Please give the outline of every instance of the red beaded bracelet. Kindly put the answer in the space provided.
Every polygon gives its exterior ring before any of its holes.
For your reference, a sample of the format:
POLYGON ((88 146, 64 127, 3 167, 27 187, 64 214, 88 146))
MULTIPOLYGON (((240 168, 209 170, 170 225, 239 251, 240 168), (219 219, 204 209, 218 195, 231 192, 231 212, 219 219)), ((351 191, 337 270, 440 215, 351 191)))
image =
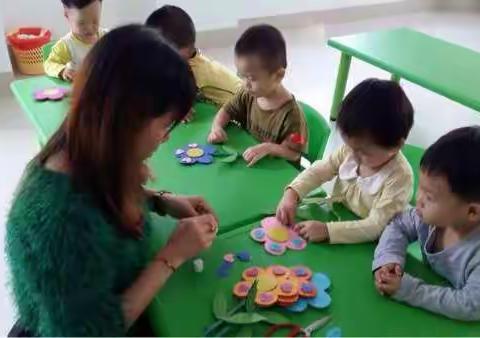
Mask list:
POLYGON ((158 260, 164 263, 168 268, 172 270, 172 273, 176 272, 176 269, 166 258, 162 257, 157 257, 157 261, 158 260))

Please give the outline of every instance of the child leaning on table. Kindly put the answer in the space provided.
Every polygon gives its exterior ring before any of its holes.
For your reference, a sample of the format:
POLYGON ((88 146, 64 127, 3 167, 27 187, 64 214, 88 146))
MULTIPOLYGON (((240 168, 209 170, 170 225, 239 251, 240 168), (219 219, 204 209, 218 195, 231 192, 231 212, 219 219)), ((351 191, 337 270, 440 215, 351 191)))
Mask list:
POLYGON ((277 209, 277 218, 284 224, 289 225, 294 224, 296 209, 299 203, 308 193, 335 178, 335 183, 330 200, 337 202, 341 202, 362 219, 357 221, 323 223, 315 220, 310 220, 297 224, 295 228, 303 238, 316 242, 327 241, 331 243, 356 243, 376 240, 396 213, 403 211, 411 198, 413 187, 413 174, 410 166, 400 151, 413 124, 413 108, 401 87, 396 82, 376 79, 368 79, 356 86, 346 97, 342 103, 338 117, 337 126, 345 143, 328 158, 317 161, 309 168, 300 174, 286 189, 277 209))
POLYGON ((234 96, 232 100, 221 108, 214 119, 208 139, 210 143, 224 143, 228 138, 225 128, 230 122, 234 121, 251 134, 260 144, 250 147, 242 154, 248 166, 252 166, 265 157, 269 156, 283 158, 293 162, 300 162, 301 153, 305 150, 308 140, 308 134, 304 114, 293 94, 288 91, 282 83, 285 75, 287 64, 287 58, 286 43, 280 31, 271 25, 262 24, 248 28, 237 41, 235 47, 235 61, 239 75, 244 81, 243 88, 234 96))
POLYGON ((385 230, 376 249, 373 264, 376 288, 383 295, 390 295, 393 299, 455 319, 476 321, 480 320, 480 138, 480 126, 473 126, 454 130, 443 136, 427 150, 421 162, 421 171, 417 202, 417 207, 395 217, 385 230), (403 271, 407 246, 414 241, 419 242, 423 258, 433 270, 450 282, 451 286, 431 285, 403 271))

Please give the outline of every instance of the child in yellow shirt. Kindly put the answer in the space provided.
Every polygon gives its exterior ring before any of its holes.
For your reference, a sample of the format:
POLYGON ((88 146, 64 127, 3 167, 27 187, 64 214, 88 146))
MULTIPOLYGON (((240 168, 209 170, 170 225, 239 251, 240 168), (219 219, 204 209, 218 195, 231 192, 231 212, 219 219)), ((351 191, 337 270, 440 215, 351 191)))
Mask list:
POLYGON ((70 26, 71 31, 54 45, 48 58, 44 64, 44 68, 47 75, 60 78, 66 81, 72 81, 77 70, 90 49, 100 37, 104 35, 106 30, 99 28, 102 0, 61 0, 64 7, 64 14, 70 26))
POLYGON ((337 125, 345 144, 326 159, 317 161, 309 168, 300 174, 286 189, 277 209, 277 218, 285 225, 294 224, 295 213, 298 204, 310 191, 335 178, 331 200, 342 203, 362 219, 358 221, 336 222, 325 223, 313 220, 309 220, 296 225, 296 230, 306 239, 317 242, 326 241, 333 243, 356 243, 376 240, 381 234, 388 222, 398 213, 404 210, 412 196, 413 186, 413 174, 410 166, 400 150, 403 146, 413 124, 413 107, 401 88, 396 82, 374 79, 368 79, 356 86, 345 98, 340 109, 337 125))
POLYGON ((215 61, 210 59, 204 55, 195 47, 196 33, 194 24, 190 16, 182 9, 178 7, 169 5, 165 5, 152 13, 146 21, 146 25, 158 30, 166 40, 170 42, 178 50, 180 54, 189 64, 196 82, 200 97, 212 102, 218 106, 222 106, 229 101, 241 86, 241 80, 231 71, 226 67, 215 61))
POLYGON ((251 134, 261 143, 247 149, 242 156, 250 167, 266 156, 280 157, 293 162, 299 162, 302 151, 306 148, 308 136, 304 114, 293 95, 282 84, 287 65, 286 43, 280 31, 271 25, 257 25, 251 27, 244 32, 235 45, 235 61, 238 72, 244 80, 244 86, 233 99, 221 108, 214 119, 208 139, 209 143, 220 143, 227 140, 225 126, 231 121, 237 122, 251 134))

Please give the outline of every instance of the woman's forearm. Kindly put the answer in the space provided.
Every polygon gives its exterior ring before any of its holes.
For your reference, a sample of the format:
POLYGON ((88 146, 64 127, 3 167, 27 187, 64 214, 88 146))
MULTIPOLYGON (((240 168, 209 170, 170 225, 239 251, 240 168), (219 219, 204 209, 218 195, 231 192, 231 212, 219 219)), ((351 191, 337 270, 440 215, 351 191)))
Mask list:
POLYGON ((157 293, 161 289, 172 274, 175 271, 165 263, 164 259, 176 269, 182 264, 184 260, 176 256, 171 248, 166 247, 158 253, 153 260, 141 273, 135 281, 123 294, 123 299, 122 304, 125 321, 127 329, 138 319, 148 306, 157 293))

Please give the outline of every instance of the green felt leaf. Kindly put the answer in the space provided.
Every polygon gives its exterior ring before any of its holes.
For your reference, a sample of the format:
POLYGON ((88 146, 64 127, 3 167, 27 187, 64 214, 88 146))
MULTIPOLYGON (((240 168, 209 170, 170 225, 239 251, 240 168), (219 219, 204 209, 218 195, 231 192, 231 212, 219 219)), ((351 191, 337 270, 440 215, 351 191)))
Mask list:
POLYGON ((238 157, 238 154, 233 154, 231 155, 230 155, 219 160, 220 162, 227 163, 232 163, 236 161, 238 157))
POLYGON ((237 331, 236 337, 252 337, 253 335, 253 331, 252 327, 248 326, 244 325, 246 326, 242 326, 238 332, 237 331))
POLYGON ((257 293, 257 288, 258 280, 255 280, 247 295, 245 302, 245 309, 247 313, 251 313, 255 311, 256 307, 255 300, 257 293))
POLYGON ((238 154, 238 151, 232 147, 224 145, 223 144, 222 149, 226 152, 232 154, 238 154))
POLYGON ((264 317, 266 317, 264 321, 275 325, 277 324, 290 323, 290 321, 287 317, 282 314, 276 312, 270 311, 261 311, 259 314, 264 317))
POLYGON ((250 324, 257 323, 262 321, 266 321, 265 317, 255 312, 251 313, 244 312, 240 312, 230 316, 221 317, 222 320, 228 323, 235 324, 250 324))
POLYGON ((213 312, 216 318, 227 316, 228 312, 228 302, 224 292, 220 289, 216 294, 213 301, 213 312))

